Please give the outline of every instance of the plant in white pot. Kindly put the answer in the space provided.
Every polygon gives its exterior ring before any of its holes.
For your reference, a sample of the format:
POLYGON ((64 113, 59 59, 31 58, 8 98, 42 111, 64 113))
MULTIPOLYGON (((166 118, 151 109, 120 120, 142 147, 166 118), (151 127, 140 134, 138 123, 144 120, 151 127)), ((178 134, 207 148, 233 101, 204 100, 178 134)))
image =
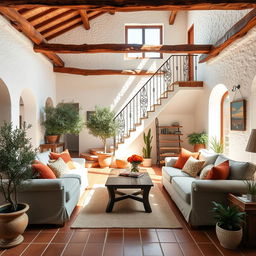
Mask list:
POLYGON ((143 139, 145 144, 145 147, 143 147, 143 158, 144 158, 143 162, 143 166, 146 167, 151 167, 152 163, 151 153, 152 149, 151 143, 153 138, 153 136, 151 136, 151 127, 148 131, 147 136, 144 131, 143 135, 143 139))
POLYGON ((247 199, 252 202, 256 202, 256 181, 252 180, 245 180, 245 184, 247 185, 247 199))
POLYGON ((224 248, 231 249, 235 249, 241 242, 243 233, 242 229, 242 225, 244 221, 244 219, 245 213, 240 211, 236 206, 225 206, 219 203, 213 202, 214 206, 213 208, 214 216, 217 221, 216 226, 216 234, 220 243, 224 248))
POLYGON ((118 121, 114 120, 115 115, 116 114, 107 107, 100 107, 96 106, 95 108, 95 112, 91 115, 89 119, 86 123, 86 127, 88 128, 90 134, 91 134, 96 137, 99 137, 103 143, 104 147, 104 152, 97 152, 99 163, 102 168, 111 166, 110 165, 112 160, 112 153, 107 153, 107 139, 115 136, 115 135, 118 131, 120 126, 118 121))
POLYGON ((22 235, 26 228, 28 223, 28 217, 26 213, 30 207, 25 203, 18 202, 18 189, 23 185, 25 180, 33 177, 31 165, 35 157, 36 152, 33 149, 29 139, 26 136, 28 127, 24 127, 23 129, 13 128, 11 123, 5 123, 0 129, 0 190, 6 203, 6 204, 0 206, 0 247, 7 248, 18 245, 24 240, 22 235))

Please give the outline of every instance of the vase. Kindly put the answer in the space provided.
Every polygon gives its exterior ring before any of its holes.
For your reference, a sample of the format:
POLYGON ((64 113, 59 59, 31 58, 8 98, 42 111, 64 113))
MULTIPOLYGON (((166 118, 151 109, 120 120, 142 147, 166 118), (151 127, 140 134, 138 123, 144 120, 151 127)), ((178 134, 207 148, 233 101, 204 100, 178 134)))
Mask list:
POLYGON ((139 172, 139 167, 137 166, 141 163, 134 162, 130 164, 132 165, 131 169, 131 172, 139 172))

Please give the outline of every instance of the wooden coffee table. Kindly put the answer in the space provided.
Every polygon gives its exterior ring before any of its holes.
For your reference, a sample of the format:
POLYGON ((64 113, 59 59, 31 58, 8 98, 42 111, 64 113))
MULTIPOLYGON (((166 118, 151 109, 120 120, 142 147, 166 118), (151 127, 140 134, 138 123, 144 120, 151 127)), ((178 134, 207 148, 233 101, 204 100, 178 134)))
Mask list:
POLYGON ((109 176, 106 182, 105 186, 107 187, 109 196, 109 201, 106 210, 106 212, 112 212, 113 207, 115 202, 121 201, 129 198, 143 203, 145 211, 149 213, 152 212, 151 207, 149 201, 149 193, 152 186, 154 186, 150 177, 147 172, 141 177, 137 178, 118 176, 109 176), (138 189, 140 190, 130 194, 123 193, 125 192, 118 191, 118 189, 138 189), (120 195, 117 198, 116 195, 120 195), (142 194, 142 197, 138 196, 142 194))

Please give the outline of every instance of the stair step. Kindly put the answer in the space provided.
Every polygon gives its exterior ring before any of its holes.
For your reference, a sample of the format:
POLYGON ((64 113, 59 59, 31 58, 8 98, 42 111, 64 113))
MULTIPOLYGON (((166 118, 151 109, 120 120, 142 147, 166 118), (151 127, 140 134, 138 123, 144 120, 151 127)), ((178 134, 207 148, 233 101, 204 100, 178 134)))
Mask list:
POLYGON ((175 143, 184 142, 182 140, 160 140, 160 143, 175 143))
POLYGON ((161 136, 182 136, 184 134, 158 134, 161 136))
POLYGON ((80 156, 80 158, 84 158, 88 161, 92 161, 97 162, 98 160, 98 156, 93 154, 85 153, 81 153, 80 156))
POLYGON ((91 148, 89 151, 90 154, 93 155, 97 155, 97 151, 102 151, 100 152, 104 151, 104 148, 91 148))
POLYGON ((160 156, 165 157, 175 157, 179 156, 179 154, 170 152, 165 152, 167 153, 161 153, 160 156))
POLYGON ((178 150, 182 147, 166 147, 162 146, 164 147, 160 147, 160 149, 165 150, 173 150, 171 149, 175 150, 178 150))
POLYGON ((96 168, 100 167, 98 162, 92 161, 86 161, 85 166, 87 168, 96 168))

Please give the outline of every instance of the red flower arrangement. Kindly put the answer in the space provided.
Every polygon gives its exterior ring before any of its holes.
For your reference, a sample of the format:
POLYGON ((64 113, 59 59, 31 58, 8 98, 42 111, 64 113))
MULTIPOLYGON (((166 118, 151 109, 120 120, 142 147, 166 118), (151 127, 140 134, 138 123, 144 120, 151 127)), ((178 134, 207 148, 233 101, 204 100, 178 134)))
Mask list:
POLYGON ((131 172, 139 172, 138 167, 138 165, 142 163, 144 159, 141 156, 137 155, 133 154, 135 155, 130 156, 127 160, 132 165, 131 172))

